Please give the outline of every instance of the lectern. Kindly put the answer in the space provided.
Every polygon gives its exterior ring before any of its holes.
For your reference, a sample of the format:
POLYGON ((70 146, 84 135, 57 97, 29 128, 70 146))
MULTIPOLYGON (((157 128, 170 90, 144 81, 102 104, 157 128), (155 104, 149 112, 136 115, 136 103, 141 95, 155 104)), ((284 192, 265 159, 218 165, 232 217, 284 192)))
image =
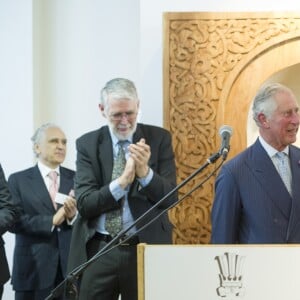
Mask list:
POLYGON ((138 300, 219 300, 223 299, 260 300, 289 300, 300 299, 300 245, 155 245, 139 244, 138 249, 138 300))

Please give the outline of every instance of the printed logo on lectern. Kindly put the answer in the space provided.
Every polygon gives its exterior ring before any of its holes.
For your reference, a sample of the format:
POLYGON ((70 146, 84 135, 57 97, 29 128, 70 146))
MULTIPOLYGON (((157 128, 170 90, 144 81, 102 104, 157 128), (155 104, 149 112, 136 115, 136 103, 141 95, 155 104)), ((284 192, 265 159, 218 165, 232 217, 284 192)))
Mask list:
POLYGON ((242 274, 245 257, 232 253, 225 253, 222 255, 216 256, 215 258, 218 264, 220 273, 219 272, 220 286, 216 289, 218 296, 224 298, 229 299, 233 299, 233 298, 237 299, 241 297, 245 294, 245 289, 243 286, 243 278, 242 274))

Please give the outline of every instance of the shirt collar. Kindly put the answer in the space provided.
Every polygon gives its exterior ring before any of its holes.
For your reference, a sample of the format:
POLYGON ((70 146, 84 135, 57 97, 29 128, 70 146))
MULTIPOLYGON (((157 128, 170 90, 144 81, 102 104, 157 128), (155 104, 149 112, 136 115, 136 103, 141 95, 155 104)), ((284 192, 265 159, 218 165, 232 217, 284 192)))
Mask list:
POLYGON ((52 169, 45 165, 40 161, 39 160, 37 164, 39 169, 41 173, 43 178, 47 177, 50 171, 56 171, 58 175, 60 174, 59 169, 59 165, 57 168, 53 169, 52 169))
MULTIPOLYGON (((261 136, 259 136, 259 140, 262 146, 265 150, 269 156, 269 157, 273 157, 278 152, 279 152, 278 150, 269 145, 261 136)), ((283 151, 279 151, 281 152, 286 153, 284 154, 289 155, 289 146, 287 146, 283 151)))

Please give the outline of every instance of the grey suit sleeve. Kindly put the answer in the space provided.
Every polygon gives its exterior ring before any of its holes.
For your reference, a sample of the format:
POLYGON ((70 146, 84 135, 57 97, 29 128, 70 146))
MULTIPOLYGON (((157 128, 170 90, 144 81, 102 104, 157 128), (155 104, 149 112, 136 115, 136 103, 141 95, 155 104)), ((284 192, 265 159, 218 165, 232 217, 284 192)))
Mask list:
MULTIPOLYGON (((159 136, 156 136, 155 143, 153 143, 153 148, 151 145, 151 153, 150 166, 154 173, 153 177, 151 181, 141 192, 144 193, 151 202, 155 203, 161 199, 165 196, 172 190, 176 187, 176 173, 175 160, 172 145, 171 137, 170 133, 165 130, 159 130, 159 136)), ((161 205, 163 207, 167 207, 171 204, 177 200, 177 193, 174 193, 164 201, 161 205)))
MULTIPOLYGON (((118 204, 113 197, 109 189, 109 182, 105 183, 101 172, 103 171, 101 166, 97 165, 99 162, 96 157, 91 154, 90 148, 97 147, 97 145, 92 145, 86 144, 84 140, 77 140, 76 144, 77 152, 75 183, 75 196, 77 200, 77 208, 80 214, 84 218, 91 219, 97 217, 101 214, 118 207, 118 204)), ((94 149, 93 153, 98 152, 94 149)))
MULTIPOLYGON (((78 210, 81 216, 88 219, 97 217, 101 214, 118 207, 118 204, 113 197, 109 189, 109 186, 111 174, 107 174, 107 168, 103 164, 108 162, 103 158, 109 154, 98 153, 96 139, 83 137, 76 141, 77 155, 77 164, 75 180, 75 190, 78 210), (99 159, 100 154, 101 155, 101 163, 99 159)), ((141 189, 136 179, 132 186, 130 193, 132 197, 142 197, 147 199, 148 203, 145 207, 158 201, 176 186, 176 173, 174 155, 172 147, 171 136, 169 132, 160 128, 149 126, 143 131, 146 142, 150 145, 151 151, 151 156, 149 164, 154 173, 153 177, 149 184, 145 187, 141 189)), ((175 194, 162 204, 166 207, 177 199, 177 195, 175 194)))

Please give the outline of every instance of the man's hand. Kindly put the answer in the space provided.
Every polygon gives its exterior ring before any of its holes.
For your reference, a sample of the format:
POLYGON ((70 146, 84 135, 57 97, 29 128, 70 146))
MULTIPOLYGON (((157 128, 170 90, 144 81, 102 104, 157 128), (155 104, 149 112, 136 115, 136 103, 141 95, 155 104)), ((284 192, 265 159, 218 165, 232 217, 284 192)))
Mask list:
POLYGON ((147 176, 149 169, 148 163, 150 158, 151 152, 150 146, 145 143, 145 139, 142 138, 140 141, 135 144, 130 144, 128 148, 130 153, 130 157, 134 160, 135 164, 135 172, 137 177, 141 178, 147 176))
POLYGON ((69 196, 65 201, 63 206, 64 208, 65 213, 65 217, 69 220, 70 220, 75 216, 77 211, 76 204, 76 200, 72 197, 69 196))
POLYGON ((54 215, 53 218, 53 224, 54 226, 58 226, 64 222, 65 218, 65 211, 63 206, 61 207, 60 207, 54 215))
POLYGON ((125 189, 128 185, 132 183, 135 177, 135 163, 134 161, 130 156, 127 160, 124 171, 123 171, 122 175, 118 178, 118 182, 123 189, 125 189))

